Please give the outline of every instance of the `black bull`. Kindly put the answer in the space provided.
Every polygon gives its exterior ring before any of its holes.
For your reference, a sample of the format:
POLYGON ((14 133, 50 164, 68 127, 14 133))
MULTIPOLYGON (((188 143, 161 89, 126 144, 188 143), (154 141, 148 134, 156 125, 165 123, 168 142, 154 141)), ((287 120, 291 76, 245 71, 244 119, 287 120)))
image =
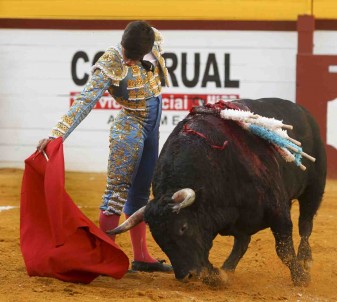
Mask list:
POLYGON ((144 219, 149 226, 154 239, 171 261, 177 279, 186 279, 205 271, 211 274, 217 271, 208 260, 213 239, 218 235, 234 236, 234 246, 229 256, 220 268, 226 271, 234 271, 238 263, 247 250, 252 235, 261 230, 270 227, 275 238, 277 255, 290 270, 291 276, 295 285, 307 285, 310 279, 309 270, 312 258, 309 240, 313 227, 313 219, 319 207, 324 191, 326 176, 326 155, 317 124, 306 110, 290 101, 274 99, 240 100, 233 102, 239 106, 244 105, 256 114, 281 120, 286 124, 293 125, 293 130, 288 131, 289 136, 301 142, 303 150, 316 158, 315 164, 303 158, 303 163, 307 168, 305 172, 293 163, 286 162, 279 154, 273 145, 243 129, 235 122, 223 119, 216 115, 210 114, 191 113, 173 130, 162 150, 156 168, 153 181, 153 199, 123 226, 114 231, 118 233, 131 227, 135 220, 144 219), (300 213, 298 225, 301 239, 296 256, 292 236, 292 224, 290 212, 293 198, 299 201, 300 213), (180 208, 179 203, 183 200, 184 206, 180 208), (179 191, 184 188, 191 188, 184 191, 179 191))

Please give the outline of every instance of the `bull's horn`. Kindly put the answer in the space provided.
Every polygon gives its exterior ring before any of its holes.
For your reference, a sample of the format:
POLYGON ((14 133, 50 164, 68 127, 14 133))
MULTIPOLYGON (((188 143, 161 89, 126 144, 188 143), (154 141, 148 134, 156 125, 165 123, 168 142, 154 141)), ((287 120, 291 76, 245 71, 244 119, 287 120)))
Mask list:
POLYGON ((184 208, 191 205, 195 200, 195 191, 189 188, 185 188, 178 191, 173 194, 172 199, 175 203, 176 204, 172 205, 172 211, 175 212, 179 213, 180 209, 184 208))
POLYGON ((120 225, 116 228, 115 229, 106 231, 107 234, 112 235, 123 233, 129 230, 137 225, 144 220, 144 216, 145 206, 144 206, 138 210, 133 214, 126 220, 120 225))

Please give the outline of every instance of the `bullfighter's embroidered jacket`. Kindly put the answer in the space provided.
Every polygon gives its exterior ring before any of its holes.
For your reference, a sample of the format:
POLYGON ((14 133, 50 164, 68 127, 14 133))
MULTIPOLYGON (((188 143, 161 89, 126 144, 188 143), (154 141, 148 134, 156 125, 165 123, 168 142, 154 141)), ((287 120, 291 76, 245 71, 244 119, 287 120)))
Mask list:
POLYGON ((168 74, 162 54, 162 36, 155 28, 155 41, 152 52, 158 63, 153 71, 148 71, 139 63, 133 66, 127 66, 123 63, 122 48, 120 44, 116 46, 108 48, 92 68, 92 76, 84 88, 80 95, 78 95, 68 112, 61 119, 52 130, 50 137, 55 138, 62 136, 64 140, 80 123, 89 113, 107 89, 119 104, 130 111, 145 111, 146 107, 146 100, 156 96, 160 95, 163 84, 169 86, 168 74))

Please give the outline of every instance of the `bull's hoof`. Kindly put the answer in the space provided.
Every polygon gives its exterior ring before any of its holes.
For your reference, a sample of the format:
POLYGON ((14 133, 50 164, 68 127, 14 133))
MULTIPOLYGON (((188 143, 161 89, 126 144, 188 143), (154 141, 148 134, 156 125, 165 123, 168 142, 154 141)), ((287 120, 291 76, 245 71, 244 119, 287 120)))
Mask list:
POLYGON ((310 284, 311 278, 310 274, 307 272, 303 271, 303 273, 298 274, 297 273, 295 277, 293 277, 293 282, 295 286, 305 287, 309 285, 310 284))
POLYGON ((228 273, 234 273, 236 267, 230 264, 224 263, 221 267, 221 269, 227 272, 228 273))
POLYGON ((201 279, 203 283, 211 287, 215 288, 219 288, 227 286, 229 278, 228 277, 227 273, 223 270, 216 270, 208 273, 204 273, 201 275, 201 279))

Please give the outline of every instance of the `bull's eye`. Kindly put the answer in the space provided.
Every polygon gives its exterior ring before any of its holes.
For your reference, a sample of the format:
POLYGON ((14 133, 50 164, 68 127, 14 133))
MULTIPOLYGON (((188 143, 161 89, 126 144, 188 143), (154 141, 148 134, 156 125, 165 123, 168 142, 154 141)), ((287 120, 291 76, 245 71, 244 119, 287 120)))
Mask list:
POLYGON ((185 233, 188 227, 188 225, 189 224, 185 223, 180 227, 179 232, 179 234, 182 235, 185 233))

